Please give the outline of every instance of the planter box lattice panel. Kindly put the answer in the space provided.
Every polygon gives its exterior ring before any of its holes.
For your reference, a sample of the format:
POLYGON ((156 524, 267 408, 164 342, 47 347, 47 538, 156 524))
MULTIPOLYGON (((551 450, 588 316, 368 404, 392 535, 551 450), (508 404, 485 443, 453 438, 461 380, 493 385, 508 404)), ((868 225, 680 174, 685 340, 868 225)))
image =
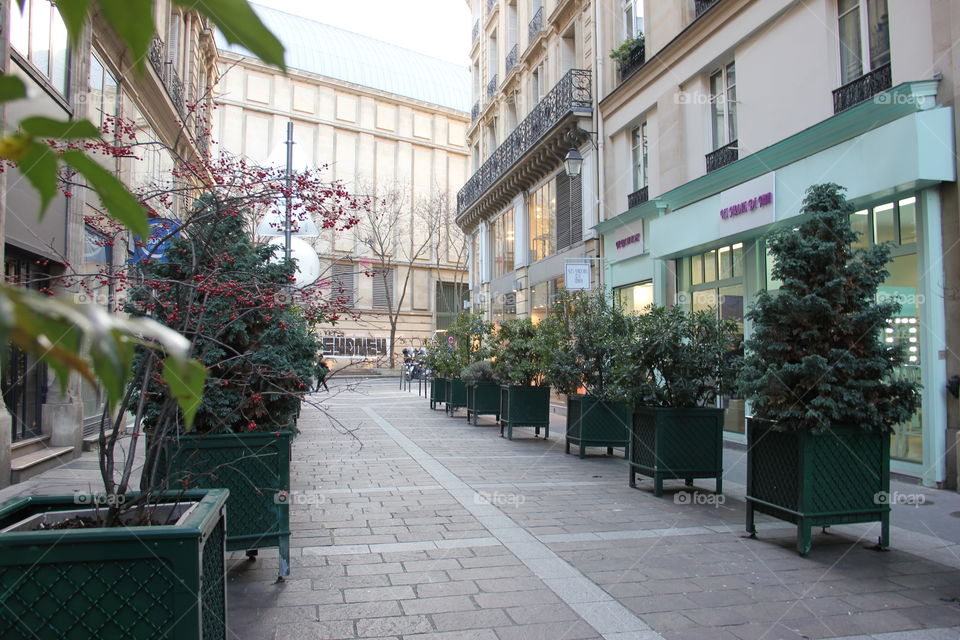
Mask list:
POLYGON ((507 431, 507 438, 512 439, 513 429, 520 427, 531 427, 535 429, 535 436, 539 435, 540 429, 544 428, 544 438, 549 438, 550 391, 550 387, 518 386, 500 386, 500 416, 499 421, 501 429, 500 436, 504 436, 504 427, 507 431))
POLYGON ((430 409, 436 409, 437 405, 446 401, 447 380, 444 378, 436 377, 431 379, 430 386, 430 409))
POLYGON ((797 550, 802 555, 808 553, 812 545, 811 532, 813 527, 850 523, 879 521, 881 526, 880 548, 889 546, 889 505, 887 499, 890 482, 889 464, 890 434, 869 433, 854 427, 840 426, 816 435, 808 432, 776 431, 770 423, 748 419, 748 446, 746 527, 748 532, 755 535, 754 512, 758 511, 797 524, 797 550))
POLYGON ((570 444, 579 447, 579 458, 585 458, 585 447, 590 446, 606 447, 610 455, 615 447, 628 448, 632 421, 631 409, 623 403, 601 401, 592 395, 567 395, 566 441, 566 453, 570 453, 570 444))
POLYGON ((255 549, 277 547, 280 553, 280 577, 289 576, 289 504, 287 498, 290 486, 291 432, 262 433, 254 432, 238 434, 172 436, 165 439, 160 468, 165 471, 169 488, 226 488, 231 490, 227 505, 230 516, 226 532, 227 550, 247 550, 252 557, 255 549))
POLYGON ((479 415, 494 415, 499 423, 500 409, 500 404, 499 385, 494 382, 481 382, 467 386, 467 420, 476 425, 479 415))
MULTIPOLYGON (((45 638, 171 638, 191 640, 226 639, 225 615, 224 534, 226 491, 189 491, 177 497, 182 501, 199 501, 199 506, 177 525, 9 532, 0 535, 0 637, 9 640, 45 638)), ((34 496, 10 500, 0 505, 0 529, 36 513, 76 508, 75 496, 34 496)))
POLYGON ((452 415, 459 409, 466 407, 467 401, 467 389, 466 385, 461 379, 446 379, 445 409, 447 414, 452 415))
POLYGON ((694 408, 678 409, 642 407, 634 410, 629 451, 629 483, 631 487, 636 486, 636 473, 654 478, 654 494, 658 497, 662 496, 663 479, 682 479, 690 486, 695 478, 716 478, 716 494, 722 492, 722 441, 724 410, 711 408, 694 408))

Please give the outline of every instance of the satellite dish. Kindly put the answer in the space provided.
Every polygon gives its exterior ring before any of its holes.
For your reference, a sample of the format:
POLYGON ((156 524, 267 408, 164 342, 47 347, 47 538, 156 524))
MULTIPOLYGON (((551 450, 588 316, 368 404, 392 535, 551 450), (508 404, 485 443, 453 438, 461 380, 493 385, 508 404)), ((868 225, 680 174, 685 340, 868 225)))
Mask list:
MULTIPOLYGON (((297 268, 295 274, 295 286, 301 288, 311 284, 319 279, 321 272, 321 268, 319 256, 311 245, 302 239, 294 237, 291 240, 291 258, 296 261, 297 268)), ((271 238, 267 243, 280 247, 280 251, 275 251, 271 262, 276 263, 282 262, 284 258, 284 248, 285 244, 283 238, 271 238)))

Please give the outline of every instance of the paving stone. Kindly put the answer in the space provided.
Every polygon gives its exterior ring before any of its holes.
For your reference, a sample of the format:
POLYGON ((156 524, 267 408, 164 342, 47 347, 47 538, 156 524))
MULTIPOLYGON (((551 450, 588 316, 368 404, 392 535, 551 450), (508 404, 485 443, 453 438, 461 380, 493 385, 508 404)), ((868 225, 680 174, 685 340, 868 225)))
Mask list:
POLYGON ((390 586, 388 587, 377 587, 348 589, 344 590, 343 597, 346 602, 367 602, 392 600, 415 597, 415 593, 411 586, 390 586))
POLYGON ((356 621, 357 638, 364 638, 387 635, 404 635, 430 632, 434 630, 427 616, 418 615, 416 616, 398 616, 374 618, 363 618, 356 621))
POLYGON ((504 626, 509 626, 514 624, 503 609, 484 609, 483 610, 461 611, 446 613, 437 613, 430 616, 436 628, 441 631, 480 629, 487 629, 504 626))
POLYGON ((406 614, 417 614, 422 613, 426 614, 441 613, 456 611, 472 610, 476 608, 475 603, 467 596, 462 595, 458 596, 446 596, 431 598, 421 597, 416 599, 401 601, 401 606, 406 614))
POLYGON ((570 623, 554 623, 534 624, 500 628, 496 630, 497 635, 500 640, 557 640, 561 638, 565 640, 602 640, 597 631, 581 620, 570 623))

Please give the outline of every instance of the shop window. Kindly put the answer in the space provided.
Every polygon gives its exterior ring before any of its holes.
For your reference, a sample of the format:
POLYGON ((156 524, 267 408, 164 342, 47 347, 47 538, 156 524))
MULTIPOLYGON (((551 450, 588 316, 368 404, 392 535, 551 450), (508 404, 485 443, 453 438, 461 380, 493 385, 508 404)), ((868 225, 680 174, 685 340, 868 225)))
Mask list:
POLYGON ((516 291, 498 295, 493 298, 491 306, 491 312, 493 321, 498 323, 515 316, 517 312, 516 297, 516 291))
POLYGON ((887 7, 887 0, 838 0, 838 26, 841 85, 846 84, 873 70, 890 62, 889 21, 887 7))
POLYGON ((498 278, 513 272, 514 268, 514 213, 512 209, 499 216, 491 225, 490 235, 492 255, 493 278, 498 278))
POLYGON ((530 290, 531 308, 530 314, 534 321, 538 321, 544 319, 550 312, 559 292, 563 290, 563 279, 558 277, 550 280, 540 282, 532 286, 530 290))
POLYGON ((59 12, 48 0, 26 0, 22 13, 17 6, 10 6, 10 22, 11 46, 16 53, 36 71, 48 81, 52 87, 65 99, 68 94, 69 51, 67 31, 59 12))
POLYGON ((556 253, 556 192, 554 179, 549 181, 529 195, 529 211, 530 261, 534 262, 545 258, 556 253))
POLYGON ((654 302, 654 294, 653 283, 649 281, 644 282, 614 289, 614 299, 619 306, 625 313, 634 315, 647 312, 649 308, 654 302))

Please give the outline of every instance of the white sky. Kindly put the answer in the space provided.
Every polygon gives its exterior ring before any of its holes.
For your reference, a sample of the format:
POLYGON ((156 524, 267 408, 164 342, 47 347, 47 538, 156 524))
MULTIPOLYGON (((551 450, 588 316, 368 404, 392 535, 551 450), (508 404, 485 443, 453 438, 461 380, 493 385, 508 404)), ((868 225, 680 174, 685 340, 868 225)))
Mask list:
POLYGON ((465 66, 470 64, 469 54, 472 25, 470 11, 466 0, 251 0, 251 3, 267 6, 305 17, 465 66))

